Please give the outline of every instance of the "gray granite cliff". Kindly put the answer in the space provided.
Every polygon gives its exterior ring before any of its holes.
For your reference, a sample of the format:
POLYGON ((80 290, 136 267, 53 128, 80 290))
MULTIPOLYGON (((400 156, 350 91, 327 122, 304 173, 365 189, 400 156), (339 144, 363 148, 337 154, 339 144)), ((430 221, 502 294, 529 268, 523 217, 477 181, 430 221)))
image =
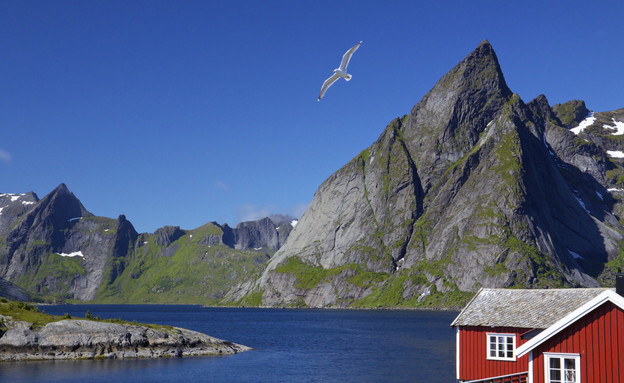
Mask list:
MULTIPOLYGON (((390 123, 375 142, 320 185, 310 205, 286 241, 257 279, 248 280, 229 292, 227 299, 233 302, 252 302, 265 306, 343 307, 350 306, 411 306, 422 304, 449 306, 481 287, 596 286, 612 277, 614 264, 619 262, 624 230, 618 218, 622 211, 607 188, 622 184, 613 175, 613 170, 621 171, 621 165, 607 157, 605 145, 575 136, 560 119, 577 126, 585 104, 576 102, 552 109, 543 95, 527 105, 508 88, 492 46, 486 40, 438 81, 409 114, 390 123)), ((622 143, 611 140, 615 148, 623 148, 622 143)))

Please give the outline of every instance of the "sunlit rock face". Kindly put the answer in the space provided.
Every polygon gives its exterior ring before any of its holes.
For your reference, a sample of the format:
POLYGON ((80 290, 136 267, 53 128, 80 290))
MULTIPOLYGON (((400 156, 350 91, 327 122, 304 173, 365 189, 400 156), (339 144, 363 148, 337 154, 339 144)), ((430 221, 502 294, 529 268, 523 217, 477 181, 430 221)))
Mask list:
POLYGON ((481 287, 596 286, 611 279, 614 271, 608 266, 617 261, 623 229, 617 218, 619 206, 608 190, 622 183, 613 174, 622 170, 620 164, 612 161, 622 144, 611 147, 598 139, 592 140, 587 128, 580 138, 571 130, 581 123, 589 112, 582 101, 552 108, 544 95, 526 104, 508 88, 492 46, 485 41, 440 79, 407 116, 393 120, 383 131, 378 140, 321 184, 308 208, 282 248, 274 255, 260 278, 246 282, 231 291, 227 298, 235 302, 247 301, 269 306, 289 305, 310 307, 456 305, 481 287))

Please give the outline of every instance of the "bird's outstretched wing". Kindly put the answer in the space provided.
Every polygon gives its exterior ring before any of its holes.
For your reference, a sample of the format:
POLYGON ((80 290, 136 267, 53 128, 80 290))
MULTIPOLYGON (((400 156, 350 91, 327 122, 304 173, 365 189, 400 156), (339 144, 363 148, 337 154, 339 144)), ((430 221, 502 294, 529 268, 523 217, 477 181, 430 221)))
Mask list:
POLYGON ((336 81, 341 77, 336 73, 335 73, 327 79, 325 81, 322 86, 318 99, 319 102, 324 95, 327 89, 336 81))
POLYGON ((339 68, 343 71, 347 72, 346 71, 348 65, 352 55, 359 47, 362 43, 362 41, 360 41, 360 42, 351 48, 343 55, 341 63, 339 68))

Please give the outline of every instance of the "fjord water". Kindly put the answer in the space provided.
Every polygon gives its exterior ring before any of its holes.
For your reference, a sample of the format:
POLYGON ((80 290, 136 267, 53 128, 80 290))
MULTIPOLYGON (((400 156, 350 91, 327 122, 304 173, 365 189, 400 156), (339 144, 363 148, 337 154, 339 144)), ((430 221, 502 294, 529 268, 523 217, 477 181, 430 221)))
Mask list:
POLYGON ((254 350, 231 356, 128 360, 51 361, 7 363, 0 364, 0 382, 120 382, 305 382, 453 382, 455 377, 454 331, 448 326, 458 313, 429 311, 262 309, 248 308, 213 308, 185 305, 56 305, 41 307, 46 313, 60 315, 67 313, 74 317, 84 317, 87 309, 95 316, 148 323, 169 324, 206 333, 213 336, 249 346, 254 350))

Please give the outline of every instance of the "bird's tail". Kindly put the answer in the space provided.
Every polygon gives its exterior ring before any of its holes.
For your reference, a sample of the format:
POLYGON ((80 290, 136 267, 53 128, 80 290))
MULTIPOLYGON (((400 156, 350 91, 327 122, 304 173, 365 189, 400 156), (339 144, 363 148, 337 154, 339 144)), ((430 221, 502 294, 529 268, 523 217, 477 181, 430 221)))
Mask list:
POLYGON ((345 76, 345 80, 347 81, 350 81, 352 77, 353 76, 349 74, 348 73, 346 78, 345 76))

